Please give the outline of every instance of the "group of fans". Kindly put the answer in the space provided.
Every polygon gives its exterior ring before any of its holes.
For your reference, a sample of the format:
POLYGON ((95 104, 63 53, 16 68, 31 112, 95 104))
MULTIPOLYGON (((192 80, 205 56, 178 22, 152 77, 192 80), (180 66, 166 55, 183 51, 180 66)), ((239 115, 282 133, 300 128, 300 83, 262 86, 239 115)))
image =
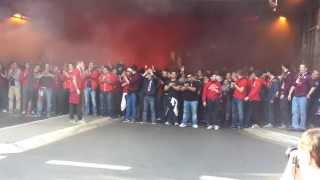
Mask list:
POLYGON ((319 126, 320 120, 320 99, 319 72, 315 70, 310 72, 305 64, 300 64, 297 71, 291 70, 285 65, 281 65, 281 74, 270 71, 261 71, 251 68, 239 70, 232 72, 205 71, 201 70, 192 73, 186 72, 185 67, 181 66, 175 69, 161 70, 146 66, 140 69, 135 66, 126 66, 120 63, 113 66, 100 66, 90 63, 86 66, 84 62, 78 62, 74 64, 66 64, 62 67, 47 64, 39 65, 32 65, 28 63, 20 65, 14 62, 6 68, 0 64, 0 107, 4 112, 17 113, 27 116, 47 117, 69 113, 72 120, 76 114, 78 122, 85 122, 83 115, 97 115, 115 118, 122 117, 123 122, 130 123, 134 122, 172 125, 187 127, 190 123, 193 128, 203 125, 208 129, 213 129, 217 130, 221 127, 242 128, 272 127, 287 128, 294 130, 304 130, 312 126, 319 126))

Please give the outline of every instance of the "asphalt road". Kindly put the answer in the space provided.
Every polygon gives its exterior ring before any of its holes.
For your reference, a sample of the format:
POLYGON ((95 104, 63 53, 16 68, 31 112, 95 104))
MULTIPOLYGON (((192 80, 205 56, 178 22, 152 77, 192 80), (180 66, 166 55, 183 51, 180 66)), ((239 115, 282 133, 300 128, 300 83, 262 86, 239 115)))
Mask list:
POLYGON ((42 118, 38 118, 26 116, 20 115, 22 114, 18 114, 4 113, 0 112, 0 128, 11 126, 17 125, 34 121, 44 119, 42 116, 42 118))
POLYGON ((197 129, 160 126, 132 124, 123 124, 115 122, 104 127, 31 151, 20 154, 12 154, 0 160, 0 179, 7 180, 129 180, 133 179, 150 180, 217 180, 212 177, 225 177, 244 180, 268 180, 279 179, 279 174, 283 171, 286 161, 284 154, 286 147, 257 139, 240 133, 236 130, 230 130, 208 131, 204 129, 197 129))

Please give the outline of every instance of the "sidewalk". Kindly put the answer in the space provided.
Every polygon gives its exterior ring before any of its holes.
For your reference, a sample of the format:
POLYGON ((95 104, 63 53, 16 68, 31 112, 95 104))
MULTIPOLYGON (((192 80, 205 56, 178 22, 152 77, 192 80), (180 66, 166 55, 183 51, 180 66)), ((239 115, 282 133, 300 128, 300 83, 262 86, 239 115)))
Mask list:
POLYGON ((0 128, 0 154, 19 153, 40 147, 60 140, 71 136, 103 126, 111 122, 111 120, 107 118, 93 117, 87 117, 86 119, 87 123, 83 124, 74 124, 69 121, 68 116, 59 116, 43 120, 36 121, 9 127, 0 128))
POLYGON ((253 129, 249 128, 244 130, 245 133, 261 138, 278 143, 279 143, 286 146, 293 146, 297 145, 299 139, 302 133, 303 132, 295 132, 287 130, 272 128, 257 128, 253 129))
POLYGON ((0 112, 0 128, 12 126, 16 126, 15 125, 27 123, 43 119, 45 118, 39 118, 24 116, 16 114, 6 113, 0 112))

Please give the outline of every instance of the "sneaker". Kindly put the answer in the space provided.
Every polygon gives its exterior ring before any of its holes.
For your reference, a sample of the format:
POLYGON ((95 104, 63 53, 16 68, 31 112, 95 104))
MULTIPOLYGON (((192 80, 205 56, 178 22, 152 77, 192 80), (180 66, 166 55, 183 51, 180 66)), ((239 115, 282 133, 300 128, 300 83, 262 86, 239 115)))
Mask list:
POLYGON ((255 124, 250 127, 254 129, 256 128, 260 128, 260 126, 256 124, 255 124))
POLYGON ((178 126, 182 128, 187 127, 187 125, 183 123, 182 123, 178 126))
POLYGON ((152 122, 152 125, 157 125, 157 123, 156 122, 152 122))
POLYGON ((68 121, 73 124, 74 124, 78 123, 76 121, 72 119, 73 120, 68 121))
POLYGON ((221 128, 217 125, 215 125, 214 128, 214 130, 219 130, 221 128))
POLYGON ((273 125, 270 123, 266 125, 265 124, 264 128, 273 128, 273 125))
POLYGON ((25 115, 27 113, 24 111, 22 111, 22 114, 25 115))
POLYGON ((210 124, 207 128, 207 130, 209 130, 213 129, 213 126, 211 125, 210 124))
POLYGON ((191 126, 193 127, 191 128, 197 129, 199 127, 197 126, 199 125, 195 124, 191 126))
POLYGON ((141 124, 144 124, 146 122, 143 121, 141 121, 137 123, 141 124))
POLYGON ((278 127, 281 129, 286 129, 288 127, 284 124, 282 124, 282 125, 278 127))
POLYGON ((7 113, 7 110, 5 109, 2 110, 3 113, 7 113))
POLYGON ((131 121, 127 119, 122 122, 124 123, 129 123, 131 121))
POLYGON ((82 119, 83 120, 78 121, 79 124, 86 124, 87 122, 86 121, 82 119))
POLYGON ((169 126, 170 124, 171 126, 170 122, 166 121, 168 122, 165 122, 165 125, 169 126))
POLYGON ((179 126, 179 123, 175 122, 174 124, 175 126, 179 126))

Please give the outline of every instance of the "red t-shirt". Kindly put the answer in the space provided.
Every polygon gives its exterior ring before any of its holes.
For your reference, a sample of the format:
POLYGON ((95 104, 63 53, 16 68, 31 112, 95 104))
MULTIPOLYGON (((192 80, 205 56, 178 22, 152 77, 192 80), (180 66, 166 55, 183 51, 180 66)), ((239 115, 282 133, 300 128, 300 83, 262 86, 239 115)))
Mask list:
POLYGON ((71 73, 69 72, 65 72, 69 75, 67 77, 64 73, 63 78, 64 82, 63 83, 63 88, 68 90, 69 89, 71 88, 72 82, 72 71, 71 73))
POLYGON ((83 88, 84 81, 81 70, 77 69, 75 69, 71 74, 71 78, 70 91, 76 91, 76 88, 73 82, 74 78, 75 80, 77 85, 80 90, 84 89, 83 88))
POLYGON ((204 84, 204 86, 202 96, 202 102, 207 102, 209 100, 216 100, 220 98, 221 98, 222 94, 222 90, 221 83, 217 81, 208 81, 208 82, 204 84))
POLYGON ((90 80, 91 82, 91 86, 93 90, 97 90, 96 89, 98 85, 99 77, 100 75, 98 71, 94 70, 88 74, 86 78, 85 85, 86 87, 88 84, 90 80))
MULTIPOLYGON (((73 80, 70 87, 70 90, 69 103, 74 104, 80 104, 81 100, 81 98, 79 94, 78 95, 77 90, 73 82, 73 80)), ((80 71, 77 67, 72 73, 71 78, 72 76, 72 80, 76 79, 75 80, 79 89, 82 89, 82 83, 83 79, 82 78, 82 74, 81 69, 80 71)))
POLYGON ((27 79, 29 75, 29 73, 30 73, 28 69, 25 69, 25 70, 21 72, 20 76, 20 80, 23 87, 27 86, 28 85, 27 82, 28 84, 28 79, 27 79))
POLYGON ((261 94, 260 96, 263 85, 264 87, 265 82, 264 80, 260 78, 257 78, 254 80, 252 85, 248 96, 250 101, 261 101, 261 94))
POLYGON ((243 77, 244 78, 239 79, 235 82, 238 87, 241 88, 243 87, 245 89, 241 92, 235 88, 233 96, 235 99, 242 100, 247 96, 249 83, 248 79, 243 77))

